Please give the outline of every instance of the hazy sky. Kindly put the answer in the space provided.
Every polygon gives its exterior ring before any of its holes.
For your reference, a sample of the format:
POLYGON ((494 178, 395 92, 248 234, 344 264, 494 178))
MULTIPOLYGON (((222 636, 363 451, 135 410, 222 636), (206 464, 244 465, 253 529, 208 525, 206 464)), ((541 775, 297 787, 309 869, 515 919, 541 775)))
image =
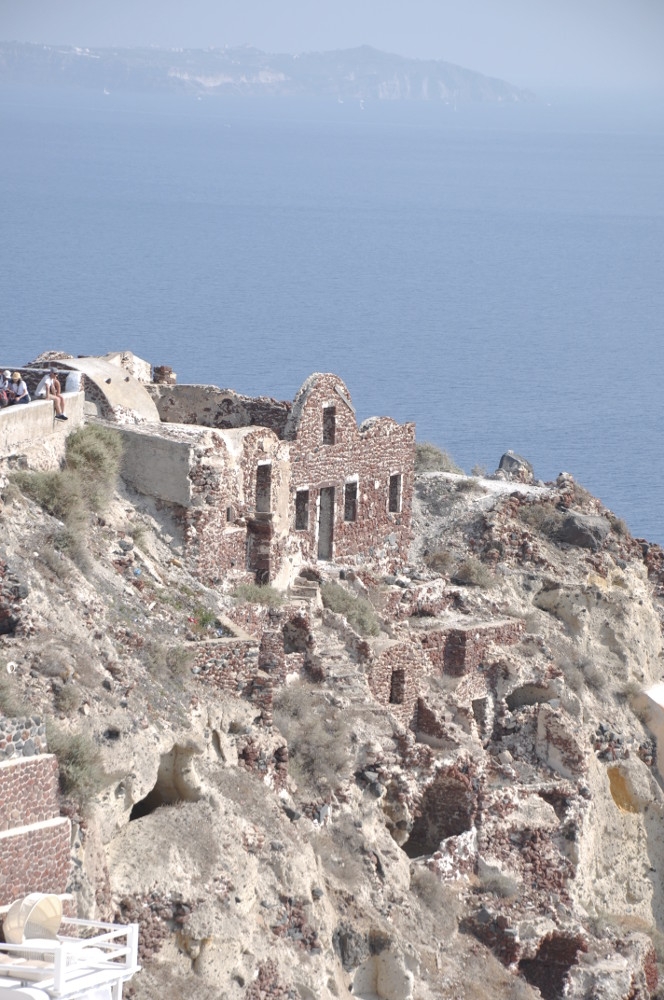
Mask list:
POLYGON ((92 0, 0 0, 0 39, 91 46, 208 47, 248 43, 270 52, 293 52, 352 47, 363 43, 408 56, 443 59, 529 87, 565 85, 607 90, 664 89, 664 0, 333 0, 92 0))

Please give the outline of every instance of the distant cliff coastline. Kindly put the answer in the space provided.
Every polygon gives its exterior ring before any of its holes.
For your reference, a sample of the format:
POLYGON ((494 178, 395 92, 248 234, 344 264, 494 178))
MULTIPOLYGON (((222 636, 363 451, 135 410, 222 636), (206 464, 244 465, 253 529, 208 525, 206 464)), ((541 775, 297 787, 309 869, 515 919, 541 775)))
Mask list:
POLYGON ((69 46, 52 46, 0 41, 0 83, 62 87, 106 91, 167 92, 230 96, 325 97, 337 100, 415 100, 451 104, 528 102, 534 100, 534 94, 500 80, 439 60, 417 60, 384 53, 367 46, 345 50, 294 55, 265 53, 252 47, 199 50, 121 49, 85 49, 69 46))

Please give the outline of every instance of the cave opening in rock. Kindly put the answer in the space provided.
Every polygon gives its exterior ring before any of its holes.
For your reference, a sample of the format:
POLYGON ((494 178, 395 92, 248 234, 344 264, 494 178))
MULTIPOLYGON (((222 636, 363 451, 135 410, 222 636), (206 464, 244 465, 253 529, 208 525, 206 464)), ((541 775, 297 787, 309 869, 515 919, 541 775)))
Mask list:
POLYGON ((519 963, 519 970, 530 984, 538 988, 544 1000, 557 1000, 565 993, 565 979, 569 970, 576 962, 578 951, 587 951, 587 946, 583 938, 553 932, 543 938, 533 959, 522 959, 519 963))
POLYGON ((475 799, 470 784, 461 777, 453 775, 445 775, 436 779, 426 790, 420 804, 420 814, 415 820, 409 837, 401 847, 409 857, 414 858, 432 854, 439 848, 440 842, 448 837, 458 835, 471 829, 476 808, 475 799))
POLYGON ((176 745, 171 751, 161 756, 156 781, 152 789, 140 800, 133 805, 129 816, 130 821, 145 817, 163 805, 174 805, 181 802, 192 802, 200 800, 201 794, 192 765, 193 751, 176 745))

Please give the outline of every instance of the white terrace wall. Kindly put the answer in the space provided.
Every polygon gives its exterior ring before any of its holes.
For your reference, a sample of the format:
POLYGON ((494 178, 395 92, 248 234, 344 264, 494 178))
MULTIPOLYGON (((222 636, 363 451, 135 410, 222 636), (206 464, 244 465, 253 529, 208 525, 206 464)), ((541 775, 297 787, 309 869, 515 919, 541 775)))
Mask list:
POLYGON ((0 410, 0 460, 25 455, 30 466, 41 468, 56 468, 64 454, 64 443, 67 436, 84 423, 84 393, 64 393, 67 421, 55 420, 53 401, 36 400, 29 403, 10 406, 0 410))

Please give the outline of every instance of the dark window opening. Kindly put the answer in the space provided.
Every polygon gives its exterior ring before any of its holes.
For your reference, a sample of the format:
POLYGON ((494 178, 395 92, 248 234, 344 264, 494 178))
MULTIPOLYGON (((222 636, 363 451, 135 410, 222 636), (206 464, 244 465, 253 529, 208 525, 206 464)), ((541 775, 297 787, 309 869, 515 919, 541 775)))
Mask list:
POLYGON ((296 492, 295 507, 295 526, 296 530, 308 530, 309 526, 309 490, 300 490, 296 492))
POLYGON ((257 467, 256 482, 256 513, 268 513, 271 509, 271 464, 264 464, 257 467))
POLYGON ((389 486, 389 503, 388 508, 389 512, 399 513, 401 511, 402 491, 402 478, 401 474, 390 475, 389 486))
POLYGON ((336 408, 333 406, 326 406, 323 410, 323 444, 327 444, 331 445, 335 443, 336 419, 336 408))
POLYGON ((231 522, 235 520, 235 511, 233 506, 227 506, 226 511, 226 521, 231 522))
POLYGON ((443 775, 427 788, 419 806, 419 816, 416 817, 408 840, 401 847, 411 859, 432 854, 439 849, 441 841, 450 836, 456 836, 473 828, 476 805, 472 790, 466 783, 451 775, 443 775))
POLYGON ((350 482, 345 484, 344 497, 344 521, 349 522, 354 522, 357 518, 357 506, 358 486, 357 482, 350 482))
POLYGON ((390 704, 403 704, 405 696, 405 669, 395 669, 392 673, 391 680, 390 695, 389 700, 390 704))

